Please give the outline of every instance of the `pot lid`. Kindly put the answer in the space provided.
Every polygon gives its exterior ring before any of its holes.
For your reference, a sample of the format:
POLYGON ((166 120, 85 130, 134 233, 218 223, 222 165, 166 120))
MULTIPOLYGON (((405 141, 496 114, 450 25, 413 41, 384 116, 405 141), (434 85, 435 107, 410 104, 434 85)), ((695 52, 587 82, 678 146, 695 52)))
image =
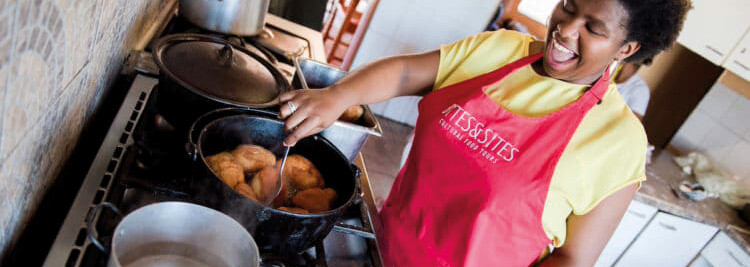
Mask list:
POLYGON ((281 88, 272 72, 261 62, 259 57, 251 55, 228 44, 197 40, 178 42, 164 48, 161 54, 163 64, 173 76, 191 87, 213 96, 231 101, 249 104, 260 104, 272 101, 280 92, 281 88))

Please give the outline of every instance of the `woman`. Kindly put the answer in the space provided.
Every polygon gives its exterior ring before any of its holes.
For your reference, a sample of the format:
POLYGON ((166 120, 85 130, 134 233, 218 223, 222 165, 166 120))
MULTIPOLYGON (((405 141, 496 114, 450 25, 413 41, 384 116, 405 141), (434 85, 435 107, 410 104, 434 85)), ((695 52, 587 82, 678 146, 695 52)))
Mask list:
POLYGON ((387 266, 524 266, 534 263, 550 243, 558 247, 540 265, 592 265, 614 230, 641 181, 645 180, 644 163, 647 142, 642 127, 609 80, 608 66, 617 61, 637 62, 666 48, 674 42, 689 4, 686 0, 563 0, 555 9, 549 20, 547 42, 539 42, 517 32, 505 31, 482 33, 426 53, 387 58, 368 64, 329 88, 286 93, 281 96, 281 115, 291 133, 285 142, 292 145, 301 138, 318 132, 328 126, 350 105, 379 102, 400 95, 426 94, 420 103, 413 147, 380 213, 383 227, 378 240, 382 255, 387 266))

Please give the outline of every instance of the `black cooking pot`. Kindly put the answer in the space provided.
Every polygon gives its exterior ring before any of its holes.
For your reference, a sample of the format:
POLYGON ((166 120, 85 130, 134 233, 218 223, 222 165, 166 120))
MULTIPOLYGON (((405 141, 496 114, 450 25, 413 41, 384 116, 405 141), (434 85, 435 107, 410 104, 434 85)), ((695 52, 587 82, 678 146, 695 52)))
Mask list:
POLYGON ((356 185, 360 172, 356 166, 350 164, 346 158, 328 140, 316 135, 301 140, 291 149, 290 154, 299 154, 309 159, 320 171, 327 187, 333 188, 338 194, 338 198, 333 205, 334 209, 326 212, 313 214, 300 214, 283 211, 269 207, 243 196, 227 185, 212 172, 205 161, 205 157, 224 151, 230 150, 241 144, 256 144, 271 150, 277 157, 281 156, 284 148, 281 143, 286 134, 283 128, 283 123, 268 113, 247 114, 255 111, 230 109, 206 114, 195 122, 190 131, 188 150, 194 151, 195 173, 192 185, 197 201, 205 205, 224 212, 244 225, 257 241, 260 250, 281 254, 294 254, 306 250, 321 241, 332 229, 338 220, 355 199, 356 185))
POLYGON ((252 52, 242 47, 233 45, 221 38, 207 35, 195 34, 175 34, 166 36, 158 40, 154 48, 154 59, 160 69, 159 86, 157 101, 157 107, 166 120, 178 129, 185 130, 189 128, 196 118, 209 111, 225 107, 232 107, 248 109, 271 109, 277 106, 275 99, 282 93, 290 90, 291 86, 277 68, 262 56, 252 52))

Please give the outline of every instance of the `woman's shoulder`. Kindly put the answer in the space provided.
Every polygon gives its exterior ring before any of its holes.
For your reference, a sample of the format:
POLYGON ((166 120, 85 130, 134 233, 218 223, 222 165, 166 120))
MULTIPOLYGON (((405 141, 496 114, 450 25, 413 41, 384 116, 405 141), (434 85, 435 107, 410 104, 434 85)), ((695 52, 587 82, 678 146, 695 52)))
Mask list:
POLYGON ((582 214, 587 212, 597 205, 602 200, 618 190, 635 183, 645 180, 645 160, 648 143, 644 128, 641 123, 628 107, 613 85, 603 99, 601 105, 594 106, 585 116, 575 133, 561 160, 568 163, 562 170, 561 174, 566 177, 560 183, 576 214, 582 214))
POLYGON ((478 75, 485 73, 526 55, 529 43, 534 40, 531 36, 515 31, 507 30, 497 30, 499 31, 484 32, 473 35, 446 45, 441 46, 440 53, 440 60, 438 73, 435 85, 437 88, 478 75))
POLYGON ((485 54, 478 54, 475 52, 486 52, 491 51, 493 55, 498 55, 509 54, 526 51, 526 45, 535 39, 531 36, 516 31, 501 29, 502 30, 484 32, 472 35, 449 44, 441 46, 441 54, 448 56, 455 57, 480 56, 485 57, 491 55, 485 54))

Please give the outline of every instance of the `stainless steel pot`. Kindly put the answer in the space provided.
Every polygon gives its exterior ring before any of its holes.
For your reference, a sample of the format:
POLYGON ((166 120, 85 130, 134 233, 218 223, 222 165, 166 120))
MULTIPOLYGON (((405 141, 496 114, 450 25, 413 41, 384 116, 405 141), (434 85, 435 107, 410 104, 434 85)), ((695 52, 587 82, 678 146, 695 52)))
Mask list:
MULTIPOLYGON (((237 222, 225 214, 203 206, 182 202, 160 202, 142 207, 125 216, 117 226, 112 239, 111 252, 109 257, 108 266, 244 266, 259 266, 260 262, 258 249, 251 235, 237 222)), ((93 234, 89 232, 89 237, 95 245, 103 247, 93 234)), ((114 208, 111 204, 105 203, 97 208, 105 207, 114 208)))
POLYGON ((192 23, 202 28, 212 31, 244 36, 256 35, 262 32, 270 0, 179 0, 179 14, 192 23))
MULTIPOLYGON (((375 116, 367 105, 363 105, 364 112, 361 119, 353 123, 341 121, 336 121, 332 125, 321 132, 321 135, 331 142, 352 162, 366 142, 367 138, 371 135, 379 137, 382 135, 382 131, 375 116)), ((293 82, 294 88, 324 88, 330 86, 340 79, 347 75, 347 72, 330 65, 310 59, 304 58, 294 58, 296 70, 293 82)))

